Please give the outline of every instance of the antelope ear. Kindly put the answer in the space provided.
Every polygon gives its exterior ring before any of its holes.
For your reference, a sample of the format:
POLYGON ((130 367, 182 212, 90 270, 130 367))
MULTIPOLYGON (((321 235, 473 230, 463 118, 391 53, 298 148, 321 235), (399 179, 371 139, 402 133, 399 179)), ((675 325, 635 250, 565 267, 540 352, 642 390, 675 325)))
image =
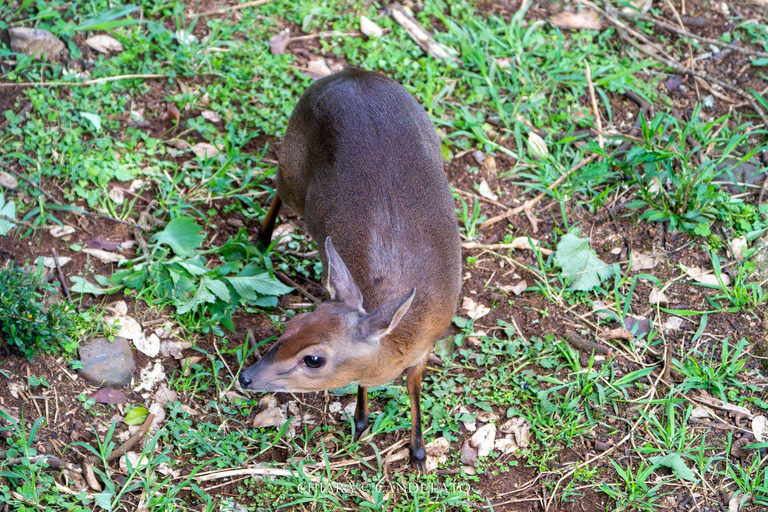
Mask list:
POLYGON ((361 329, 365 339, 375 338, 377 339, 390 333, 400 322, 408 310, 415 296, 416 287, 410 293, 400 298, 389 302, 378 308, 369 314, 364 315, 360 321, 361 329))
POLYGON ((348 268, 336 251, 330 237, 327 237, 325 243, 325 249, 328 262, 327 275, 327 287, 332 300, 339 301, 353 309, 357 310, 362 314, 364 313, 362 293, 356 284, 348 268))

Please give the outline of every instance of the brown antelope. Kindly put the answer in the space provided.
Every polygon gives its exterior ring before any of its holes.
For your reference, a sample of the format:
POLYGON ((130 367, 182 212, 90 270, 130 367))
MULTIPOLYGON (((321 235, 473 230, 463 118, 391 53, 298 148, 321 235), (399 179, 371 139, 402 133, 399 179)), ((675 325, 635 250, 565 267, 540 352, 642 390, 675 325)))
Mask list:
POLYGON ((358 438, 368 425, 367 387, 388 383, 406 371, 406 381, 411 403, 411 462, 416 469, 424 472, 426 460, 421 423, 420 398, 422 375, 430 351, 453 319, 461 286, 461 248, 452 195, 444 172, 440 143, 432 122, 413 96, 396 82, 380 74, 351 68, 314 82, 301 97, 291 117, 280 151, 276 195, 260 230, 259 241, 267 247, 282 202, 306 220, 310 235, 317 241, 325 271, 323 279, 332 299, 290 320, 276 344, 257 363, 243 371, 238 380, 243 390, 305 392, 340 388, 352 382, 359 386, 354 418, 358 438))

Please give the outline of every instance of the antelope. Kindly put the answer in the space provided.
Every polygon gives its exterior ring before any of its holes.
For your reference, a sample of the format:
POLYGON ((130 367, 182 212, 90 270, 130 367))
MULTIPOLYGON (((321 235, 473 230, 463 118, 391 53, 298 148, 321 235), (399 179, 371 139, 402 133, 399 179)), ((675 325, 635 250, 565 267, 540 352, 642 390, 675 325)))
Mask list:
POLYGON ((431 350, 453 319, 461 287, 461 247, 453 199, 444 171, 439 138, 425 110, 403 86, 381 74, 350 68, 316 81, 304 92, 291 116, 280 150, 276 194, 261 226, 257 241, 268 247, 282 203, 305 219, 309 234, 317 242, 324 269, 323 281, 331 300, 319 304, 313 311, 292 317, 274 346, 259 361, 242 372, 238 380, 244 390, 267 392, 311 392, 335 389, 356 382, 358 390, 354 419, 356 439, 368 426, 368 388, 391 382, 405 371, 412 418, 410 453, 412 467, 424 473, 426 464, 420 405, 423 372, 431 350))

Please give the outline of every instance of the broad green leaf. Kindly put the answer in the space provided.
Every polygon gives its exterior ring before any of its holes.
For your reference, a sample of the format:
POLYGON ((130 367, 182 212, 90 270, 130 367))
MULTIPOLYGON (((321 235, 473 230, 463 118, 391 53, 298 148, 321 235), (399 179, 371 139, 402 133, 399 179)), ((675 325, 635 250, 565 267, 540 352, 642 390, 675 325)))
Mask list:
POLYGON ((114 293, 122 288, 122 286, 106 288, 103 288, 89 282, 84 278, 76 276, 70 277, 71 281, 75 283, 71 288, 72 292, 84 294, 103 295, 114 293))
POLYGON ((188 217, 177 217, 167 224, 164 230, 152 237, 151 240, 156 243, 168 245, 177 255, 187 255, 192 253, 194 249, 198 248, 205 238, 200 232, 202 228, 194 222, 194 220, 188 217))
POLYGON ((672 453, 665 456, 655 456, 650 458, 651 463, 669 468, 678 478, 689 481, 695 481, 697 476, 688 467, 685 461, 681 455, 677 453, 672 453))
POLYGON ((146 408, 142 407, 135 407, 128 412, 123 420, 124 423, 128 425, 138 425, 144 423, 149 414, 149 412, 146 408))
POLYGON ((570 287, 575 290, 582 291, 587 291, 599 285, 605 279, 613 275, 614 271, 612 265, 606 263, 599 259, 594 251, 590 247, 588 238, 578 238, 578 229, 563 236, 558 244, 554 259, 555 263, 562 268, 564 277, 571 279, 570 287))
POLYGON ((227 303, 231 301, 231 295, 229 289, 223 281, 211 279, 207 277, 202 277, 202 284, 208 288, 214 295, 223 301, 227 303))
POLYGON ((105 510, 112 510, 111 502, 113 497, 114 497, 114 493, 109 491, 104 491, 104 492, 93 494, 94 502, 96 505, 105 510))
POLYGON ((271 277, 266 272, 261 274, 253 276, 241 277, 237 276, 233 277, 224 277, 223 279, 229 282, 240 296, 247 300, 253 300, 257 298, 257 294, 277 296, 287 294, 294 289, 283 284, 277 280, 271 277))
POLYGON ((193 311, 197 311, 200 306, 205 303, 213 303, 216 299, 215 295, 211 292, 204 282, 201 282, 198 287, 197 290, 193 296, 189 298, 180 298, 176 300, 178 314, 184 314, 193 311))
POLYGON ((85 112, 80 112, 80 116, 89 121, 93 126, 96 132, 100 131, 101 127, 101 118, 99 115, 85 112))
POLYGON ((73 29, 76 31, 106 31, 121 26, 139 23, 140 21, 129 18, 120 20, 123 17, 139 9, 136 5, 128 5, 107 10, 94 17, 84 20, 73 29))
MULTIPOLYGON (((16 211, 14 202, 9 200, 7 203, 2 193, 0 193, 0 215, 7 218, 16 219, 16 211)), ((0 236, 5 236, 9 231, 15 227, 15 224, 3 218, 0 218, 0 236)))

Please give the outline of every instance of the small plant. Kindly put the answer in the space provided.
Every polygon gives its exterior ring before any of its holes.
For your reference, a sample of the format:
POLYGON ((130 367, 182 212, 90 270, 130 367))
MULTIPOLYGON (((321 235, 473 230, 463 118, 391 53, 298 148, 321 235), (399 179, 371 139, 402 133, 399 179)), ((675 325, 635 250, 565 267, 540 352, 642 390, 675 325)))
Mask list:
POLYGON ((662 507, 655 502, 662 496, 659 492, 661 484, 650 487, 647 481, 655 469, 656 465, 648 465, 642 460, 636 470, 631 467, 626 467, 617 463, 615 459, 611 461, 620 478, 620 484, 604 484, 599 487, 600 490, 616 501, 614 510, 632 510, 653 511, 662 507))
POLYGON ((736 348, 731 348, 727 338, 722 341, 720 361, 718 365, 712 355, 708 363, 699 361, 695 354, 688 355, 684 363, 673 359, 672 364, 686 377, 680 387, 685 391, 693 389, 706 389, 724 401, 728 400, 725 392, 732 387, 744 390, 744 385, 738 380, 737 376, 745 366, 747 360, 742 358, 747 348, 747 341, 743 339, 737 343, 736 348))
POLYGON ((77 338, 82 329, 80 318, 69 304, 57 303, 46 309, 43 303, 44 294, 37 290, 51 291, 41 280, 42 270, 40 266, 36 274, 30 274, 18 267, 13 265, 8 268, 0 270, 0 340, 9 349, 24 354, 29 358, 42 351, 51 354, 74 354, 78 346, 77 338))

